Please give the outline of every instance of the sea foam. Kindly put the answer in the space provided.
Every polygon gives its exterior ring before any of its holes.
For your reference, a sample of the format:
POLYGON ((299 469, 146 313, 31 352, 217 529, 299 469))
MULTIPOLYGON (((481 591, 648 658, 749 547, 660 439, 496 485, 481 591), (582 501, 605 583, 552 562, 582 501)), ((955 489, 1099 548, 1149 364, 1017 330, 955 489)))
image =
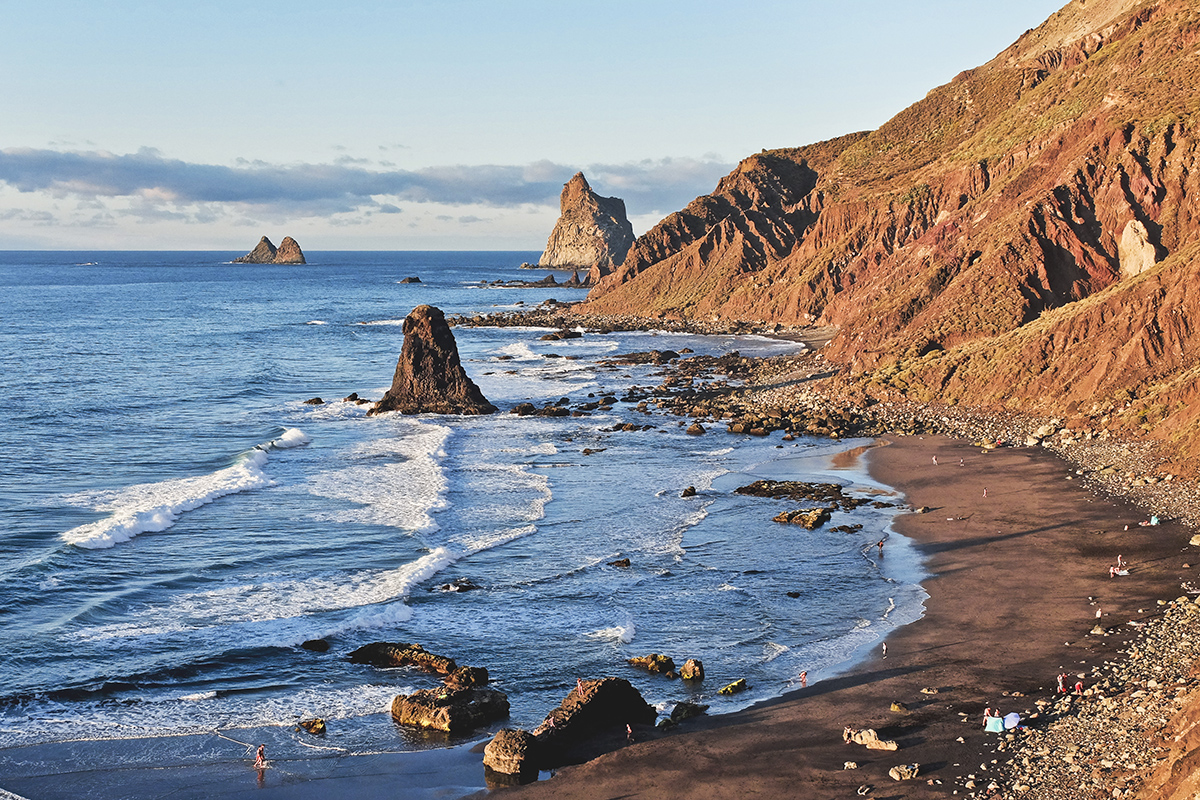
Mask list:
POLYGON ((180 515, 225 496, 272 485, 272 480, 262 471, 272 450, 294 448, 308 443, 309 439, 302 431, 292 428, 273 441, 257 446, 243 455, 232 465, 209 474, 136 485, 120 489, 78 493, 64 498, 67 503, 109 513, 106 518, 71 529, 61 534, 63 541, 88 549, 104 549, 129 540, 144 532, 160 532, 174 526, 180 515))
POLYGON ((420 423, 400 425, 399 435, 369 441, 349 449, 343 456, 352 465, 320 473, 309 479, 308 488, 313 495, 348 501, 356 507, 317 513, 316 518, 335 522, 383 525, 419 532, 435 532, 438 527, 431 515, 434 511, 447 507, 445 496, 448 484, 440 462, 445 455, 444 446, 451 432, 449 427, 420 423))

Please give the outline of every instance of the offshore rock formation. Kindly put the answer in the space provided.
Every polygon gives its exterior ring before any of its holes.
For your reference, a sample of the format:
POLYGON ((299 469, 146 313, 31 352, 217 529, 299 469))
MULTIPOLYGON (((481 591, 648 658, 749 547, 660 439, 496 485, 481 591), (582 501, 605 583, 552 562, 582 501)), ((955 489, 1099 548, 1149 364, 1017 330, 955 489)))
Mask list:
POLYGON ((290 236, 285 237, 277 249, 267 236, 263 236, 253 250, 245 256, 234 259, 232 263, 273 264, 305 264, 306 260, 298 243, 290 236))
POLYGON ((405 336, 391 388, 368 413, 376 414, 388 411, 398 411, 404 414, 431 413, 467 415, 489 414, 497 411, 468 376, 461 365, 454 336, 441 310, 430 305, 420 305, 405 318, 402 329, 405 336))
POLYGON ((564 186, 560 200, 560 217, 553 230, 538 265, 544 267, 592 270, 594 275, 606 274, 622 262, 634 240, 632 227, 627 218, 624 202, 616 197, 600 197, 592 190, 582 172, 578 172, 564 186))
POLYGON ((398 695, 394 697, 391 708, 393 718, 397 724, 424 729, 438 730, 450 733, 466 732, 508 716, 510 705, 506 694, 498 690, 486 688, 431 688, 417 691, 408 695, 398 695))
POLYGON ((1178 447, 1180 470, 1200 452, 1200 378, 1196 318, 1200 311, 1200 214, 1192 198, 1200 191, 1200 68, 1191 56, 1200 42, 1200 23, 1187 0, 1091 0, 1071 3, 987 64, 962 73, 877 129, 800 148, 763 152, 746 159, 714 189, 639 237, 620 266, 596 282, 580 312, 704 320, 723 319, 837 326, 839 332, 827 349, 872 396, 1013 407, 1034 413, 1066 414, 1083 425, 1157 437, 1178 447))

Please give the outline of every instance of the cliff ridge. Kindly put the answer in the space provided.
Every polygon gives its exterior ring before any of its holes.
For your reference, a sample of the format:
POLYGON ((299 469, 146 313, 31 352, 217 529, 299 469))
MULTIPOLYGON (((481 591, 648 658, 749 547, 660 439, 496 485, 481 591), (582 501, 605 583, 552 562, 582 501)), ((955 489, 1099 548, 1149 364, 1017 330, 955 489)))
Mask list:
POLYGON ((714 189, 638 238, 620 266, 599 277, 579 312, 700 320, 723 319, 837 327, 826 353, 871 395, 1065 415, 1083 425, 1158 439, 1176 449, 1182 470, 1200 454, 1200 363, 1194 318, 1200 311, 1200 213, 1191 199, 1200 191, 1200 55, 1200 13, 1186 0, 1075 0, 988 63, 965 71, 877 129, 803 147, 767 151, 747 158, 714 189))

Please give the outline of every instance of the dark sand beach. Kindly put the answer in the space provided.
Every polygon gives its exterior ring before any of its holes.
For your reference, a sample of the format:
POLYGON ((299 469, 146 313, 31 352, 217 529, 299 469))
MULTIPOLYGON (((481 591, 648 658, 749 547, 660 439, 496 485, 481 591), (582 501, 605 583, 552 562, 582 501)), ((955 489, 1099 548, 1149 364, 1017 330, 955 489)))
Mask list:
POLYGON ((986 786, 997 736, 982 730, 983 708, 1023 712, 1054 692, 1058 672, 1076 675, 1113 656, 1135 629, 1125 623, 1157 613, 1156 600, 1178 595, 1190 532, 1175 523, 1141 527, 1146 513, 1122 501, 1097 497, 1076 484, 1063 461, 1039 448, 1001 448, 986 453, 966 443, 939 437, 902 437, 867 454, 872 476, 903 491, 912 505, 929 511, 900 516, 893 527, 915 540, 930 569, 925 617, 890 636, 885 659, 879 652, 842 677, 824 681, 741 713, 696 721, 686 733, 643 742, 560 771, 550 780, 502 791, 501 797, 630 798, 851 797, 865 783, 874 798, 949 797, 957 777, 972 773, 986 786), (872 728, 901 746, 897 752, 875 751, 842 742, 843 727, 872 728), (887 776, 891 766, 920 763, 920 778, 900 784, 887 776), (1108 569, 1120 553, 1130 565, 1130 575, 1110 579, 1108 569), (1108 637, 1090 635, 1100 608, 1102 624, 1118 631, 1108 637), (909 707, 906 713, 889 710, 895 700, 909 707), (846 761, 856 761, 859 769, 843 770, 846 761))
MULTIPOLYGON (((902 491, 912 506, 929 510, 898 516, 893 528, 914 540, 931 574, 924 618, 891 634, 885 659, 879 648, 849 672, 736 714, 687 721, 674 736, 639 730, 640 740, 530 785, 495 790, 495 796, 519 798, 632 798, 851 797, 865 783, 874 798, 949 797, 957 779, 971 772, 983 786, 995 772, 997 735, 982 730, 983 708, 1025 713, 1054 692, 1057 673, 1083 674, 1115 653, 1136 629, 1126 623, 1157 614, 1156 600, 1178 596, 1191 531, 1176 523, 1140 527, 1147 514, 1124 501, 1095 496, 1071 479, 1067 464, 1042 448, 1001 448, 987 452, 959 440, 932 436, 890 438, 884 446, 844 453, 843 462, 866 459, 873 477, 902 491), (898 752, 876 751, 842 741, 843 727, 876 728, 882 738, 898 742, 898 752), (920 763, 920 778, 899 784, 887 776, 891 766, 920 763), (1129 576, 1109 578, 1109 566, 1120 553, 1131 567, 1129 576), (1112 636, 1090 635, 1099 608, 1112 636), (893 701, 907 705, 907 712, 891 711, 893 701)), ((81 766, 73 750, 98 743, 57 744, 62 770, 54 775, 8 774, 0 786, 28 797, 323 797, 460 797, 478 792, 483 783, 480 745, 422 753, 314 759, 276 763, 261 780, 236 756, 217 766, 135 767, 114 772, 81 766)), ((151 741, 106 742, 109 747, 155 746, 151 741)))

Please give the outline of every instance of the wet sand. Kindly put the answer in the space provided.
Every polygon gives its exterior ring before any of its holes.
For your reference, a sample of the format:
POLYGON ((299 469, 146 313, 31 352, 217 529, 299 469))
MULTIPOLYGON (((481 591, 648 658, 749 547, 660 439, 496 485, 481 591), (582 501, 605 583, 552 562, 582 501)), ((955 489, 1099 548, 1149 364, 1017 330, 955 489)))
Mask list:
POLYGON ((1003 448, 990 452, 940 437, 900 438, 865 454, 873 477, 903 491, 912 505, 930 510, 898 517, 893 528, 916 541, 930 571, 925 617, 889 637, 886 658, 878 652, 843 677, 823 681, 740 713, 698 721, 677 735, 638 743, 580 765, 561 769, 553 779, 496 793, 502 798, 633 798, 852 797, 861 785, 871 785, 873 798, 950 797, 955 777, 974 772, 986 785, 996 735, 982 731, 983 708, 1022 712, 1054 691, 1058 672, 1083 673, 1113 654, 1134 630, 1124 623, 1156 613, 1156 600, 1179 595, 1190 531, 1179 525, 1138 526, 1147 515, 1124 502, 1095 497, 1069 479, 1064 462, 1039 448, 1003 448), (874 751, 842 741, 843 727, 872 727, 901 746, 897 752, 874 751), (900 784, 886 775, 891 766, 920 763, 920 778, 900 784), (1090 636, 1099 606, 1103 624, 1128 632, 1104 637, 1090 636), (1107 570, 1120 553, 1130 565, 1130 575, 1112 580, 1107 570), (907 705, 907 713, 889 710, 893 700, 907 705), (858 762, 858 770, 843 770, 846 761, 858 762))

